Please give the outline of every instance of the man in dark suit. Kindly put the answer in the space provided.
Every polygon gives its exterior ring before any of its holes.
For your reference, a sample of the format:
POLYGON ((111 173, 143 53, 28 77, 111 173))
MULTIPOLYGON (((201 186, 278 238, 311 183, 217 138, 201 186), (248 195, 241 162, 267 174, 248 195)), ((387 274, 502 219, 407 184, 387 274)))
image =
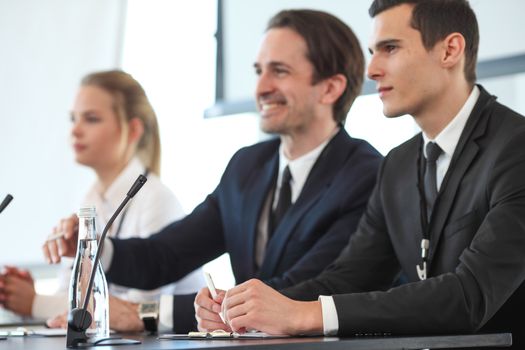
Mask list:
POLYGON ((410 113, 422 129, 421 133, 390 152, 383 162, 373 194, 356 231, 338 259, 318 277, 284 290, 282 295, 256 280, 251 280, 228 291, 222 305, 225 317, 233 330, 257 329, 265 332, 283 334, 319 333, 345 335, 361 333, 422 334, 512 331, 515 347, 524 343, 524 322, 520 320, 525 306, 524 282, 525 272, 525 118, 500 104, 480 86, 475 84, 475 68, 479 37, 475 14, 466 0, 388 0, 375 0, 369 10, 375 22, 370 44, 371 58, 367 75, 375 81, 384 106, 384 114, 390 118, 410 113), (404 273, 409 283, 389 288, 400 272, 404 273))
MULTIPOLYGON (((353 139, 346 133, 342 126, 352 102, 359 93, 364 74, 364 58, 358 41, 349 27, 335 17, 322 11, 283 11, 271 19, 254 66, 257 76, 256 99, 261 115, 261 127, 264 132, 279 134, 279 138, 241 149, 231 159, 216 189, 188 216, 147 239, 110 240, 105 246, 107 277, 112 283, 143 289, 155 288, 180 279, 196 268, 226 252, 230 254, 233 271, 238 284, 256 276, 275 288, 284 288, 314 276, 335 259, 346 244, 366 206, 382 158, 376 150, 364 141, 353 139)), ((177 296, 168 302, 161 301, 161 314, 164 306, 171 304, 173 327, 178 332, 186 331, 195 321, 193 305, 195 295, 177 296)), ((141 329, 142 325, 133 306, 113 299, 111 328, 123 330, 141 329)), ((46 254, 56 260, 56 246, 46 247, 46 254)), ((212 301, 205 288, 202 296, 212 301)))

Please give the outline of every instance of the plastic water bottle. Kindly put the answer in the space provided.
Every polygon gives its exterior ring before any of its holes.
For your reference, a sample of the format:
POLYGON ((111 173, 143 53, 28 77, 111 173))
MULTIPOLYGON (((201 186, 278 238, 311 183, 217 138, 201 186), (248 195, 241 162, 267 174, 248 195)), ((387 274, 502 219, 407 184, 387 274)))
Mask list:
MULTIPOLYGON (((83 308, 85 297, 89 282, 90 275, 93 268, 93 263, 98 249, 98 245, 96 229, 96 208, 92 206, 81 207, 78 213, 79 224, 77 253, 73 267, 69 291, 70 309, 83 308)), ((88 335, 92 335, 97 338, 106 338, 110 336, 109 325, 109 299, 107 282, 100 261, 95 270, 95 276, 88 306, 88 310, 92 317, 92 323, 87 332, 88 335)))

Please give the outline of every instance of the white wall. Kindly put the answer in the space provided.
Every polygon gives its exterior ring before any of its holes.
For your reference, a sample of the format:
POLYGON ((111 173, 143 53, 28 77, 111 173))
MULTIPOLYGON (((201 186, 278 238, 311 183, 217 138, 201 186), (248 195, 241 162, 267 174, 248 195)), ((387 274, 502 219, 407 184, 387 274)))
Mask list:
POLYGON ((14 196, 13 202, 0 216, 0 265, 43 261, 40 246, 59 218, 75 211, 93 175, 87 170, 75 165, 69 142, 69 113, 80 78, 90 71, 115 67, 119 61, 122 10, 125 4, 124 0, 96 0, 82 1, 60 0, 0 0, 0 201, 8 192, 14 196))
MULTIPOLYGON (((113 68, 120 65, 121 31, 126 0, 88 0, 82 1, 60 0, 0 0, 0 200, 9 192, 16 197, 10 207, 0 215, 0 234, 3 239, 0 248, 0 264, 15 263, 42 262, 41 243, 59 217, 74 211, 93 176, 87 170, 75 165, 68 141, 69 123, 68 113, 80 78, 89 71, 113 68)), ((308 7, 327 10, 337 15, 350 24, 366 48, 370 27, 367 11, 370 0, 266 0, 262 1, 224 0, 225 7, 226 93, 229 98, 251 98, 255 83, 255 76, 252 66, 267 20, 280 9, 308 7)), ((521 17, 525 10, 525 2, 521 0, 471 0, 472 4, 478 15, 481 29, 480 59, 485 59, 525 52, 524 30, 521 17)), ((507 83, 496 82, 492 84, 504 102, 509 94, 517 101, 525 89, 524 79, 520 78, 512 85, 522 90, 510 94, 507 83)), ((202 130, 192 128, 193 123, 187 123, 187 133, 202 134, 202 130)), ((170 152, 183 152, 187 150, 164 148, 164 157, 170 157, 170 152)), ((206 125, 217 124, 218 128, 208 131, 211 136, 225 123, 208 121, 206 125)), ((202 112, 179 117, 202 118, 202 112)), ((525 109, 522 102, 516 102, 517 107, 525 109)), ((191 183, 184 183, 177 186, 196 186, 191 183)), ((197 16, 195 20, 196 26, 201 19, 197 16)), ((155 58, 157 53, 151 51, 151 57, 155 58)), ((192 54, 182 49, 181 54, 192 54)), ((166 45, 177 45, 168 41, 166 45)), ((170 89, 171 80, 166 85, 170 89)))
MULTIPOLYGON (((252 68, 259 43, 269 18, 282 9, 291 8, 310 8, 324 10, 336 15, 350 25, 360 40, 365 51, 365 57, 369 58, 367 46, 371 28, 371 20, 367 13, 371 0, 268 0, 262 1, 224 0, 225 44, 225 74, 226 78, 225 95, 228 100, 244 99, 252 97, 252 93, 255 82, 255 75, 252 68)), ((479 55, 480 60, 507 56, 525 52, 525 30, 523 24, 523 15, 525 11, 525 0, 470 0, 471 4, 478 17, 481 37, 479 55)))

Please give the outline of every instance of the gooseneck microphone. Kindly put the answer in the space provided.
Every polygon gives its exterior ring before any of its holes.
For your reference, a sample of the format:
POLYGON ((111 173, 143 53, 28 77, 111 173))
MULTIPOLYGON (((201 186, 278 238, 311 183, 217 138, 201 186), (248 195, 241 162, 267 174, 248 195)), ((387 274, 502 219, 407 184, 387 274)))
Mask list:
POLYGON ((10 194, 7 194, 6 196, 0 205, 0 213, 9 205, 13 198, 14 197, 10 194))
MULTIPOLYGON (((99 240, 99 246, 93 262, 88 285, 82 308, 76 308, 70 311, 68 318, 68 327, 67 331, 66 344, 68 348, 81 347, 99 345, 110 345, 106 342, 94 343, 88 343, 87 339, 86 331, 92 323, 92 317, 88 310, 88 305, 94 282, 96 268, 99 262, 107 233, 116 218, 129 201, 142 187, 146 183, 147 179, 144 175, 139 175, 127 194, 125 198, 110 219, 106 225, 99 240)), ((112 342, 111 345, 117 345, 119 338, 116 342, 112 342)), ((124 340, 122 341, 126 344, 132 344, 124 340)))

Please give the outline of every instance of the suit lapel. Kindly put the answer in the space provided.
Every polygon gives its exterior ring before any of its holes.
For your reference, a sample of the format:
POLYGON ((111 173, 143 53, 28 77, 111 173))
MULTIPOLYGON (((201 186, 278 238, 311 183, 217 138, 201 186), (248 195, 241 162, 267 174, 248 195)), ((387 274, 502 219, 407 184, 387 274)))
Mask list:
POLYGON ((351 138, 347 134, 342 128, 338 133, 327 145, 320 155, 312 168, 299 197, 292 207, 287 212, 268 243, 263 263, 261 267, 259 276, 261 279, 270 278, 273 274, 284 251, 287 243, 295 227, 313 205, 315 205, 326 191, 340 168, 338 167, 348 155, 348 148, 347 144, 351 138))
MULTIPOLYGON (((261 164, 261 167, 253 171, 246 187, 246 193, 243 200, 242 213, 242 226, 240 232, 247 235, 247 255, 248 257, 247 262, 252 262, 249 267, 249 276, 255 275, 255 246, 257 231, 262 209, 266 201, 267 195, 273 187, 277 173, 278 163, 278 152, 274 151, 270 157, 266 161, 261 164)), ((278 142, 276 149, 278 149, 278 142)))
POLYGON ((481 87, 479 87, 481 92, 477 102, 466 124, 454 153, 448 170, 443 181, 436 203, 431 223, 431 245, 429 255, 429 260, 432 261, 433 256, 440 239, 450 213, 462 179, 465 173, 478 153, 479 147, 476 141, 485 134, 487 128, 488 116, 483 114, 484 109, 495 100, 481 87))

